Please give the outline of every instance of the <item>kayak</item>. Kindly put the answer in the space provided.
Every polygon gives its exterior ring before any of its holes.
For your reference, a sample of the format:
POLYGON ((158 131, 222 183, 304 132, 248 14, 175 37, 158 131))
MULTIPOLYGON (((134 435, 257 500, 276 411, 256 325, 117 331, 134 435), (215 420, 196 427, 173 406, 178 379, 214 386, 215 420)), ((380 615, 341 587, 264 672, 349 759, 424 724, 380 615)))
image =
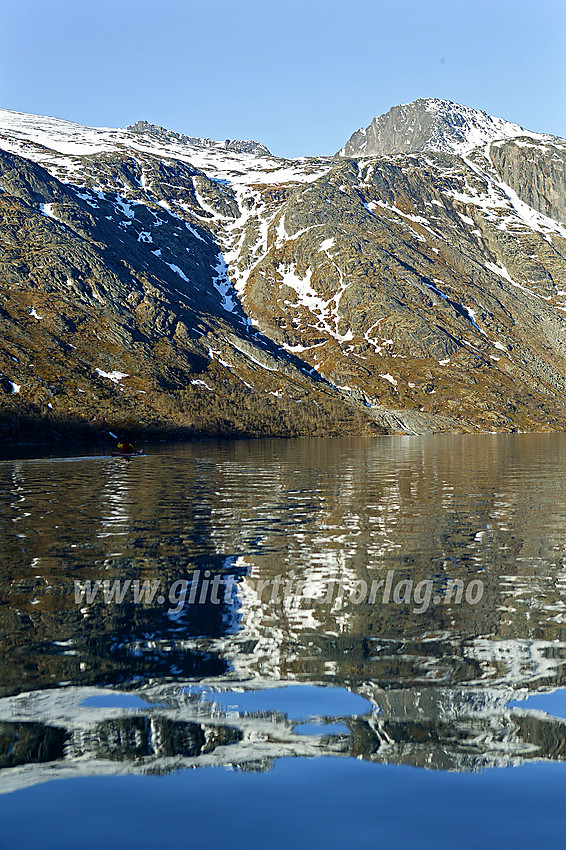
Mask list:
POLYGON ((118 451, 111 451, 111 456, 115 457, 130 458, 135 456, 139 456, 143 454, 143 449, 135 451, 131 453, 122 452, 118 451))

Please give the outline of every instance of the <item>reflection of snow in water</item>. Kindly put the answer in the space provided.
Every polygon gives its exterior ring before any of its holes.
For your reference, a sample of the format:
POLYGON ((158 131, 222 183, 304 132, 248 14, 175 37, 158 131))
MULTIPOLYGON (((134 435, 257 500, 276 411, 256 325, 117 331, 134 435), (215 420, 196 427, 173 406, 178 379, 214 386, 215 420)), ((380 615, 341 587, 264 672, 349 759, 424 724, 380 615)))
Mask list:
MULTIPOLYGON (((10 507, 15 514, 11 517, 13 523, 18 523, 32 515, 31 511, 24 509, 24 503, 26 503, 27 497, 24 493, 26 492, 25 471, 22 464, 15 462, 11 473, 12 487, 9 495, 13 498, 10 502, 10 507)), ((22 528, 21 532, 16 532, 16 537, 21 538, 27 537, 22 528)), ((31 503, 27 503, 25 507, 31 507, 31 503)))
MULTIPOLYGON (((234 680, 225 682, 216 679, 209 685, 186 681, 141 687, 135 694, 91 686, 41 690, 0 699, 0 722, 43 724, 65 730, 68 736, 64 753, 56 763, 23 764, 2 773, 2 792, 12 791, 57 778, 155 772, 161 774, 184 767, 255 765, 267 771, 275 758, 353 755, 380 763, 399 763, 456 770, 469 770, 516 765, 527 759, 560 759, 560 744, 564 739, 564 722, 559 718, 542 715, 541 709, 556 707, 557 699, 532 697, 533 709, 516 705, 517 692, 506 688, 443 688, 384 690, 371 689, 371 682, 361 687, 359 695, 344 688, 294 684, 283 680, 269 687, 265 681, 234 680), (544 737, 535 740, 522 728, 525 717, 544 737)), ((563 704, 564 691, 555 695, 563 704)))
POLYGON ((559 667, 564 665, 564 659, 560 657, 566 648, 566 642, 560 641, 531 640, 519 639, 499 640, 479 638, 474 641, 467 651, 470 657, 476 659, 480 662, 484 676, 491 683, 507 683, 516 687, 541 679, 556 677, 559 667))
POLYGON ((101 529, 97 535, 98 538, 114 536, 122 536, 127 534, 131 521, 130 509, 132 505, 132 482, 129 467, 125 465, 111 464, 109 468, 109 475, 101 490, 100 499, 102 515, 100 523, 101 529))

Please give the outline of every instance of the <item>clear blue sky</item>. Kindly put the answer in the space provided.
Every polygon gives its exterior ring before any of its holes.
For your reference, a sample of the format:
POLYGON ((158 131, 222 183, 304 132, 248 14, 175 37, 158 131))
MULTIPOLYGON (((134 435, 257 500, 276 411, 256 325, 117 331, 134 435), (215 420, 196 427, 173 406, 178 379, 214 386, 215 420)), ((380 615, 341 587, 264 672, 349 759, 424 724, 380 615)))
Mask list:
POLYGON ((26 112, 51 115, 94 126, 120 126, 143 119, 189 134, 214 138, 255 138, 283 157, 335 153, 355 130, 394 105, 429 96, 446 98, 516 122, 527 128, 566 136, 566 0, 342 0, 65 0, 0 0, 0 107, 26 112))

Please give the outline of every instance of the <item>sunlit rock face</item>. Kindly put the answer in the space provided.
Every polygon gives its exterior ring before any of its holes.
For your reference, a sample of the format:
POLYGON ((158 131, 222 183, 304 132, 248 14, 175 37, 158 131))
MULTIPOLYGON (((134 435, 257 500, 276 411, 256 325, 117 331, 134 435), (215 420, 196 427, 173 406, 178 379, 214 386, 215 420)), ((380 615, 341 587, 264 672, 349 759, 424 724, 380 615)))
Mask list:
POLYGON ((0 110, 0 185, 3 346, 0 352, 0 390, 5 434, 14 435, 13 416, 22 428, 56 437, 69 427, 95 433, 103 424, 123 424, 140 432, 272 435, 496 430, 555 430, 565 427, 566 351, 566 228, 563 198, 565 142, 448 102, 428 98, 390 111, 354 137, 336 157, 277 158, 259 143, 201 140, 139 121, 127 130, 96 129, 53 119, 0 110))
POLYGON ((411 103, 392 107, 388 112, 373 119, 370 125, 355 132, 341 150, 339 155, 351 157, 413 153, 425 151, 465 154, 479 147, 497 140, 527 136, 534 139, 556 141, 555 137, 538 133, 532 133, 516 124, 500 118, 490 116, 483 111, 438 98, 421 98, 411 103))

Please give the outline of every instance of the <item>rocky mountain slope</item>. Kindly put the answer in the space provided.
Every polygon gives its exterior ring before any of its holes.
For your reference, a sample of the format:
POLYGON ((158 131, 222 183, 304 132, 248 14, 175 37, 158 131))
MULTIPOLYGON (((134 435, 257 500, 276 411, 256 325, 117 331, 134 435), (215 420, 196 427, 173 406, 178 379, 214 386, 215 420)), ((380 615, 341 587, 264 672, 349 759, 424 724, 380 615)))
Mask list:
POLYGON ((69 427, 91 430, 123 425, 148 432, 228 434, 301 434, 560 429, 566 424, 566 234, 564 194, 566 143, 443 101, 418 101, 378 126, 382 153, 364 156, 354 135, 338 157, 280 160, 254 141, 211 143, 139 121, 127 130, 95 129, 63 121, 0 110, 0 275, 2 322, 0 379, 4 434, 62 432, 69 427))

